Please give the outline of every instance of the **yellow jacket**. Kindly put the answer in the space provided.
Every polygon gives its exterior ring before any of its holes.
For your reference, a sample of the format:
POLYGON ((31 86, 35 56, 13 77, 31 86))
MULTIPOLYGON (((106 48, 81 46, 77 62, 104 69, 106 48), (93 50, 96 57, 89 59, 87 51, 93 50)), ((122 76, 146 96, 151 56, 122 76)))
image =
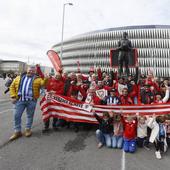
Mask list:
MULTIPOLYGON (((40 95, 40 88, 45 85, 46 81, 46 79, 43 79, 38 77, 34 79, 33 82, 33 96, 34 94, 33 98, 35 99, 38 99, 40 95)), ((17 76, 12 83, 10 87, 10 97, 14 97, 18 98, 18 92, 21 79, 21 76, 17 76)))

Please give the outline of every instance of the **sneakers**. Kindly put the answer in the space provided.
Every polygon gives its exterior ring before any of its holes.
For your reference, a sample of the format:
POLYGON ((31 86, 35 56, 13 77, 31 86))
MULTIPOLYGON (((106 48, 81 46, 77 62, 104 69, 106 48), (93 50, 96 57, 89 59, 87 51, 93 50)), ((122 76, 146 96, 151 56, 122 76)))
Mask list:
POLYGON ((26 138, 27 137, 30 137, 32 134, 31 129, 26 129, 24 134, 26 138))
POLYGON ((22 135, 22 133, 20 132, 16 132, 8 139, 11 141, 15 140, 21 137, 22 135))
POLYGON ((155 154, 157 159, 161 159, 161 156, 160 151, 156 151, 155 154))
POLYGON ((100 149, 103 145, 101 142, 98 144, 98 148, 100 149))

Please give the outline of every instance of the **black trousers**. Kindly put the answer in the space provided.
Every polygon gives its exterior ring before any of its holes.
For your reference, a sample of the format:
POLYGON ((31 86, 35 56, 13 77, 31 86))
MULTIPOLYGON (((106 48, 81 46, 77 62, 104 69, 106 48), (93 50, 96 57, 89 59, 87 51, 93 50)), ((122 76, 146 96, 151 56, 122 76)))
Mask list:
POLYGON ((137 146, 141 148, 144 146, 144 141, 146 144, 147 140, 147 137, 141 138, 138 137, 137 140, 137 146))
POLYGON ((162 141, 160 141, 156 139, 156 141, 154 143, 156 151, 160 151, 164 152, 164 142, 162 141))

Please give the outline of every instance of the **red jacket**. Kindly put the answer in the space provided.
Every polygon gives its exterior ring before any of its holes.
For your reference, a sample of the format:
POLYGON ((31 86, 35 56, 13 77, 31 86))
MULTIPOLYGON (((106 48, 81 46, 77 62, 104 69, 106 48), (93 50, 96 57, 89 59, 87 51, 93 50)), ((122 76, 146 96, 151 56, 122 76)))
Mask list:
POLYGON ((47 92, 51 91, 55 91, 55 94, 59 95, 63 95, 64 91, 64 83, 62 79, 60 80, 58 80, 54 78, 50 78, 47 83, 46 86, 47 92))
POLYGON ((133 104, 133 100, 128 96, 125 96, 121 95, 120 98, 121 104, 124 105, 128 105, 133 104))
POLYGON ((80 86, 82 85, 76 86, 78 85, 73 85, 71 84, 67 93, 67 96, 71 97, 69 96, 71 96, 71 92, 74 91, 80 92, 83 97, 86 98, 87 97, 86 90, 82 87, 80 86))
POLYGON ((135 83, 135 85, 132 85, 132 90, 129 94, 130 97, 133 98, 138 96, 138 87, 135 83))
POLYGON ((126 139, 131 140, 136 138, 137 134, 137 119, 133 120, 132 122, 128 122, 127 119, 126 121, 122 115, 121 120, 124 128, 123 137, 126 139))

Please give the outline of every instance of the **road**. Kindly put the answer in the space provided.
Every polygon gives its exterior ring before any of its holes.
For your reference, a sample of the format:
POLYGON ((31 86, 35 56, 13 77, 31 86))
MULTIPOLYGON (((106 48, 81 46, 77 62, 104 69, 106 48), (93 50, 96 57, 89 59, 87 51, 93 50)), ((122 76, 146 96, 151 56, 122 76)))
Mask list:
MULTIPOLYGON (((97 142, 95 136, 95 130, 85 130, 84 131, 82 127, 79 132, 75 133, 73 129, 68 129, 64 128, 57 131, 52 130, 47 134, 42 134, 42 130, 43 126, 41 118, 41 113, 38 104, 37 107, 33 127, 33 136, 29 138, 23 137, 17 140, 12 142, 7 142, 11 134, 12 134, 13 114, 12 115, 13 106, 10 102, 8 96, 4 96, 1 92, 0 105, 0 170, 170 170, 170 150, 165 154, 161 160, 156 160, 154 153, 154 147, 149 151, 142 149, 138 149, 135 154, 125 154, 122 150, 105 148, 97 149, 97 142)), ((3 82, 0 78, 0 89, 4 90, 3 82)), ((25 113, 23 116, 23 130, 25 123, 25 113)))

